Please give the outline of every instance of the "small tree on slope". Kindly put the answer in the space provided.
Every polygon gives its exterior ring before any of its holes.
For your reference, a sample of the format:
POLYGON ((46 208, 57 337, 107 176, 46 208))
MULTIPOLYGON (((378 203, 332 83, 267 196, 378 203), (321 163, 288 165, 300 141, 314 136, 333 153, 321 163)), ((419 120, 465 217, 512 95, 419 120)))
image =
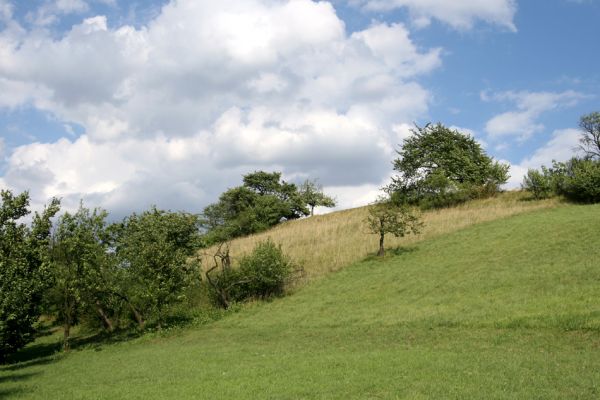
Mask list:
POLYGON ((380 200, 373 205, 369 207, 366 223, 370 233, 379 234, 379 245, 378 256, 385 256, 384 242, 386 234, 392 234, 396 237, 403 237, 408 234, 418 234, 423 224, 419 215, 407 205, 397 205, 388 200, 380 200))

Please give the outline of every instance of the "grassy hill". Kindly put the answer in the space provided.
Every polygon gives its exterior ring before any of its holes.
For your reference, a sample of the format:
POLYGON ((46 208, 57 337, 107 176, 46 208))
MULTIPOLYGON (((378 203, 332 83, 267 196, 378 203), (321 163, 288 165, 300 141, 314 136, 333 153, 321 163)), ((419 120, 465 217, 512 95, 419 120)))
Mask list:
POLYGON ((544 399, 596 399, 600 397, 600 252, 600 206, 568 206, 540 210, 478 224, 446 234, 438 234, 403 247, 396 255, 381 259, 371 258, 342 269, 319 279, 288 297, 266 304, 254 303, 221 320, 198 328, 181 330, 162 336, 152 335, 112 345, 94 346, 63 356, 48 357, 0 367, 0 398, 147 399, 177 398, 320 399, 472 398, 491 399, 535 398, 544 399))
MULTIPOLYGON (((230 246, 231 254, 234 259, 250 252, 258 242, 270 238, 282 246, 283 251, 304 266, 308 281, 326 275, 363 259, 378 250, 378 236, 367 232, 364 221, 367 215, 367 207, 361 207, 283 223, 268 231, 258 234, 233 240, 230 246)), ((505 192, 496 197, 473 201, 451 208, 427 211, 423 215, 425 226, 421 234, 417 236, 409 236, 402 238, 386 237, 386 248, 395 249, 401 246, 409 246, 419 241, 450 233, 474 224, 498 219, 538 209, 552 208, 560 204, 556 198, 539 201, 528 201, 525 192, 505 192)), ((213 264, 213 256, 215 248, 204 251, 203 267, 210 268, 213 264)))

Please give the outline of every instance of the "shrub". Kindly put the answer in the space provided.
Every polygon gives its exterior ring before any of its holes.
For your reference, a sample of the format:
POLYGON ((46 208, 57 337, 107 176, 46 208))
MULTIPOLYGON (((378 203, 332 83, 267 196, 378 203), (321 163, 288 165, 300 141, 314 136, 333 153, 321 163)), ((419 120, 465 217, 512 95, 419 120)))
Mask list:
POLYGON ((552 177, 548 169, 542 166, 542 172, 533 169, 529 169, 525 177, 521 186, 523 190, 525 190, 531 193, 535 199, 542 199, 550 197, 554 194, 552 181, 552 177))
POLYGON ((223 267, 219 273, 212 277, 207 273, 208 280, 211 286, 211 297, 215 303, 219 304, 226 308, 233 302, 238 302, 253 298, 262 299, 283 295, 286 286, 289 282, 296 267, 289 257, 284 254, 280 246, 275 244, 270 240, 258 244, 250 254, 241 258, 238 268, 223 267))
POLYGON ((562 187, 561 191, 564 196, 573 201, 589 203, 593 203, 600 202, 600 160, 584 159, 577 159, 575 158, 567 163, 567 174, 562 187))

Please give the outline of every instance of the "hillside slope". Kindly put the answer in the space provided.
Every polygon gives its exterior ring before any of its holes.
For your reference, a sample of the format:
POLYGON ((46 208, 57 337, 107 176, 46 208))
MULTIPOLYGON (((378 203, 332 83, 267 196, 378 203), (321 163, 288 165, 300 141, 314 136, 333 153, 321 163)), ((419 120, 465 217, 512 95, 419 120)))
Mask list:
MULTIPOLYGON (((367 232, 364 221, 367 215, 367 207, 361 207, 287 222, 279 225, 268 231, 254 235, 233 240, 230 245, 231 253, 234 259, 250 252, 258 242, 269 238, 281 245, 284 252, 304 267, 308 280, 323 276, 363 259, 378 250, 378 236, 367 232)), ((498 219, 539 209, 552 208, 561 204, 556 198, 539 201, 527 201, 528 194, 521 192, 506 192, 492 198, 472 201, 452 208, 426 211, 423 215, 425 226, 420 235, 401 238, 386 237, 386 248, 393 249, 452 232, 474 224, 498 219)), ((216 252, 215 248, 204 251, 203 267, 208 268, 214 265, 212 255, 216 252)))
POLYGON ((0 397, 5 398, 186 399, 199 398, 285 399, 452 398, 510 399, 514 398, 595 399, 600 396, 600 252, 600 206, 562 206, 481 224, 412 245, 395 257, 360 262, 305 287, 292 296, 265 304, 255 304, 216 323, 163 338, 149 336, 132 342, 73 352, 68 356, 0 367, 0 397))

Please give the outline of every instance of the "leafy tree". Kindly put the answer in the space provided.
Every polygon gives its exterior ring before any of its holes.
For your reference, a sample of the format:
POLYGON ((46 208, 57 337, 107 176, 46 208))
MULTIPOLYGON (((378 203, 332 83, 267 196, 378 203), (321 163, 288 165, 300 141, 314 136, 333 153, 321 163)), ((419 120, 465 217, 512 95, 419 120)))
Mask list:
POLYGON ((580 119, 579 125, 582 131, 582 136, 580 139, 580 149, 583 150, 588 158, 600 158, 600 112, 593 112, 583 116, 580 119))
POLYGON ((384 242, 386 234, 392 234, 396 237, 403 237, 408 234, 418 234, 423 224, 419 215, 406 204, 399 205, 388 199, 381 199, 369 207, 366 222, 369 232, 375 234, 379 235, 379 245, 378 256, 385 256, 384 242))
POLYGON ((400 157, 394 161, 394 170, 398 172, 387 189, 393 194, 396 201, 433 207, 451 205, 471 198, 491 195, 499 191, 499 187, 508 180, 508 165, 499 163, 487 156, 479 144, 471 137, 438 123, 437 125, 428 124, 424 127, 417 127, 412 130, 412 135, 406 139, 398 153, 400 157))
POLYGON ((52 285, 47 294, 47 301, 63 325, 63 348, 68 351, 71 327, 76 324, 86 312, 91 311, 98 314, 109 331, 113 331, 113 323, 106 311, 106 304, 110 304, 113 292, 110 282, 114 280, 109 276, 113 270, 114 262, 111 251, 106 222, 107 212, 99 209, 90 210, 81 205, 75 214, 67 212, 60 217, 55 231, 52 238, 51 255, 51 267, 52 285))
POLYGON ((315 180, 306 180, 299 186, 299 191, 303 198, 305 203, 310 207, 310 216, 314 215, 314 208, 319 206, 326 207, 335 207, 336 204, 335 199, 324 194, 322 186, 315 180))
POLYGON ((15 196, 9 191, 3 189, 0 193, 1 200, 0 209, 0 359, 11 353, 15 352, 33 339, 34 325, 39 318, 42 295, 47 285, 48 269, 48 250, 51 225, 51 219, 59 210, 59 200, 53 199, 41 214, 35 214, 30 228, 18 221, 29 214, 29 196, 27 192, 15 196))
POLYGON ((228 190, 219 196, 219 201, 206 207, 203 213, 204 218, 202 224, 208 232, 206 238, 208 243, 222 242, 235 237, 246 235, 261 231, 277 224, 282 220, 296 219, 309 213, 303 197, 296 186, 281 180, 281 173, 277 172, 270 173, 262 171, 257 171, 243 176, 243 185, 228 190))
POLYGON ((199 260, 196 256, 196 252, 200 245, 199 220, 197 215, 180 212, 169 212, 153 208, 141 214, 132 214, 115 227, 116 237, 116 253, 120 267, 124 273, 123 277, 124 297, 131 309, 141 329, 148 319, 154 319, 160 327, 165 318, 168 307, 177 302, 184 300, 187 289, 199 281, 199 260))
POLYGON ((534 169, 529 169, 525 177, 521 186, 523 190, 530 191, 535 199, 542 199, 550 197, 554 193, 552 181, 552 176, 550 172, 546 167, 542 167, 542 172, 534 169))

